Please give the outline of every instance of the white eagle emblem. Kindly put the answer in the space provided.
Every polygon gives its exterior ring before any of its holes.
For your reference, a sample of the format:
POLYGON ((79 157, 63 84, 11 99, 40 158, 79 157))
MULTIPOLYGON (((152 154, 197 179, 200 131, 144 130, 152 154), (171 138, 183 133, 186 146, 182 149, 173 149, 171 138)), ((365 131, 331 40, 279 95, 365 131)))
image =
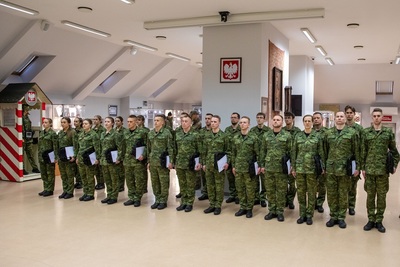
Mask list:
POLYGON ((237 79, 238 75, 238 65, 235 63, 229 62, 229 65, 227 62, 224 66, 223 75, 225 79, 229 79, 229 80, 233 79, 237 79))

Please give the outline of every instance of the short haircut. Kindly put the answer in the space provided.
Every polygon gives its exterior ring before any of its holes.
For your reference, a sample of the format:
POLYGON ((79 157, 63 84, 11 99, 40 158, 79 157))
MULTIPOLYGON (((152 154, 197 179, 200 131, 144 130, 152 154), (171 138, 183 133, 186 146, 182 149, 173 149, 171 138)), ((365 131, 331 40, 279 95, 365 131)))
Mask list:
POLYGON ((259 116, 263 116, 264 120, 265 118, 265 113, 262 112, 258 112, 256 116, 257 117, 259 116))
POLYGON ((310 117, 312 121, 313 117, 311 114, 307 114, 303 116, 303 123, 306 117, 310 117))
POLYGON ((137 118, 139 120, 143 120, 144 122, 144 116, 142 115, 136 115, 138 116, 134 115, 131 115, 128 117, 133 118, 137 118))
POLYGON ((242 119, 247 119, 250 124, 250 118, 247 116, 243 116, 242 119))
POLYGON ((123 122, 123 118, 121 116, 117 116, 116 119, 118 119, 122 122, 123 122))
POLYGON ((218 115, 214 115, 211 117, 216 118, 217 118, 220 123, 221 121, 221 117, 218 115))
POLYGON ((319 116, 323 117, 322 113, 317 111, 318 112, 314 112, 313 115, 313 116, 316 115, 321 115, 319 116))
POLYGON ((180 115, 180 117, 189 116, 191 116, 186 112, 181 112, 180 115))
POLYGON ((374 108, 372 112, 372 113, 377 112, 383 113, 383 110, 380 108, 374 108))
POLYGON ((274 117, 278 116, 283 120, 284 119, 282 115, 278 114, 277 114, 272 117, 274 117))
POLYGON ((206 116, 213 116, 213 114, 211 113, 206 113, 206 116))
POLYGON ((295 117, 295 116, 292 112, 286 111, 288 112, 284 112, 284 116, 287 117, 291 117, 293 120, 295 117))
POLYGON ((236 112, 233 112, 232 115, 237 115, 238 117, 239 120, 240 118, 240 114, 236 112))
POLYGON ((165 122, 165 118, 166 118, 164 114, 158 114, 154 116, 156 117, 155 118, 157 117, 162 118, 165 122))
POLYGON ((347 105, 344 110, 345 112, 349 109, 351 109, 354 114, 356 112, 356 110, 353 106, 347 105))

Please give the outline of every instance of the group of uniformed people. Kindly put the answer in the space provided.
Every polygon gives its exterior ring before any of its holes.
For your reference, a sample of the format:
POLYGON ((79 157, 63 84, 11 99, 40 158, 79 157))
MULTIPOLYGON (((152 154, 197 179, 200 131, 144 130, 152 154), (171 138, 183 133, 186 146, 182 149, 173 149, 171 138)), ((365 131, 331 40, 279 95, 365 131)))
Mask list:
POLYGON ((142 195, 147 191, 147 178, 149 169, 155 201, 150 208, 161 210, 167 207, 170 177, 169 170, 175 168, 179 183, 181 203, 175 210, 189 212, 193 209, 196 185, 201 179, 203 187, 199 200, 209 199, 209 206, 203 213, 220 215, 224 196, 224 183, 226 177, 229 184, 229 196, 225 202, 240 204, 235 216, 253 217, 253 206, 259 204, 269 210, 264 220, 276 219, 284 222, 284 208, 294 209, 294 199, 297 191, 300 215, 296 223, 312 225, 314 210, 322 213, 326 193, 331 217, 325 226, 346 228, 346 212, 354 216, 358 179, 365 179, 364 187, 367 194, 368 223, 363 227, 366 231, 376 228, 381 232, 386 232, 382 222, 386 204, 386 194, 389 188, 389 173, 395 173, 399 158, 394 135, 391 129, 382 126, 382 110, 376 108, 372 114, 372 126, 364 129, 354 121, 355 109, 346 105, 345 112, 340 111, 335 114, 335 126, 329 129, 322 126, 323 115, 318 112, 303 117, 304 131, 294 125, 294 114, 290 112, 273 116, 271 127, 265 126, 265 114, 260 112, 256 117, 257 125, 251 128, 249 116, 241 116, 235 111, 231 116, 231 125, 222 131, 220 127, 221 118, 208 112, 205 116, 205 125, 202 129, 198 112, 194 111, 189 114, 184 112, 180 115, 181 125, 173 131, 171 120, 160 114, 154 117, 154 129, 150 130, 144 126, 144 116, 130 115, 127 119, 127 128, 123 128, 123 117, 106 117, 102 127, 102 118, 97 114, 93 120, 76 118, 74 122, 75 130, 71 126, 71 121, 67 116, 61 119, 62 130, 57 134, 52 130, 52 119, 43 119, 43 129, 39 136, 39 159, 44 189, 39 195, 44 196, 53 195, 55 162, 59 164, 64 192, 58 197, 65 199, 73 197, 74 187, 83 186, 83 194, 78 200, 89 201, 94 199, 94 191, 106 187, 107 197, 101 203, 113 204, 117 202, 119 192, 124 190, 125 180, 128 190, 128 199, 123 205, 140 207, 142 195), (67 149, 73 147, 73 154, 68 157, 67 149), (48 158, 53 151, 54 160, 48 158), (74 186, 74 176, 78 180, 74 186))

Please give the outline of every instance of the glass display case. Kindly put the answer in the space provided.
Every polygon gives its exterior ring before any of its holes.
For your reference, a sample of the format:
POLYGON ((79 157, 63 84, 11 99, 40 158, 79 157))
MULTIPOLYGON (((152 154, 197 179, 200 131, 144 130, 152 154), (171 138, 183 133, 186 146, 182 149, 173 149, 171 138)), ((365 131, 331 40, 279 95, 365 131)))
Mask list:
POLYGON ((316 112, 320 112, 322 115, 323 120, 322 123, 324 127, 329 128, 333 127, 334 125, 334 112, 332 111, 314 111, 316 112))
POLYGON ((52 110, 51 109, 52 112, 47 113, 49 117, 53 117, 53 128, 56 132, 62 129, 61 125, 61 121, 62 117, 69 117, 71 120, 72 127, 73 126, 73 122, 76 117, 80 117, 83 118, 84 116, 85 106, 83 105, 74 105, 68 104, 70 105, 60 104, 54 104, 52 110))

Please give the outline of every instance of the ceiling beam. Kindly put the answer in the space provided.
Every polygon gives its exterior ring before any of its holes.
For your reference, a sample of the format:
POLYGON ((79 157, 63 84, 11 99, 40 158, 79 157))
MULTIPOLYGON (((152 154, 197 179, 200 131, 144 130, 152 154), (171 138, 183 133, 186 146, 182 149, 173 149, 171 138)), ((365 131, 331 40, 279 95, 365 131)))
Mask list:
POLYGON ((241 24, 262 22, 280 20, 305 19, 314 18, 324 18, 325 14, 325 8, 316 8, 314 9, 309 9, 289 10, 260 12, 250 13, 230 14, 227 18, 226 22, 221 21, 221 15, 178 19, 151 21, 144 22, 144 28, 148 30, 189 27, 202 26, 216 26, 237 24, 241 24))
POLYGON ((126 59, 122 56, 124 56, 130 48, 129 46, 124 47, 105 64, 92 76, 77 90, 72 95, 73 100, 80 101, 84 100, 90 94, 108 77, 121 65, 121 61, 126 59))

